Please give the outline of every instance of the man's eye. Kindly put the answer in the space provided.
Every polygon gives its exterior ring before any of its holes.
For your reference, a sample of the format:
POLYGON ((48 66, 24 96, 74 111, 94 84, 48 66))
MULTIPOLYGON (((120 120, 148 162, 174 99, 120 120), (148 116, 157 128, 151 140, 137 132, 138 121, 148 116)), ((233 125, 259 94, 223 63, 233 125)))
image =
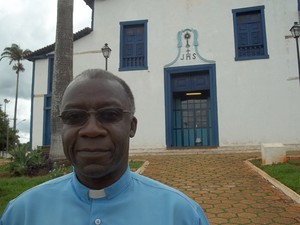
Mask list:
POLYGON ((99 112, 100 121, 105 122, 116 122, 122 119, 122 112, 118 111, 120 110, 114 109, 109 109, 99 112))
POLYGON ((80 123, 85 120, 86 120, 86 113, 82 112, 77 112, 73 111, 75 112, 67 112, 64 117, 65 120, 67 124, 76 124, 80 123))

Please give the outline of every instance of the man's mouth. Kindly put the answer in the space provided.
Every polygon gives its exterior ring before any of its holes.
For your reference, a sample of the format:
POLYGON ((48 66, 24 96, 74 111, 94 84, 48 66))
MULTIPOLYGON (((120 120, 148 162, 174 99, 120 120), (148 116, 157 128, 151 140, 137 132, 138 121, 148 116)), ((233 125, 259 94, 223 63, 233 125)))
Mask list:
POLYGON ((77 155, 81 157, 102 157, 107 155, 111 153, 112 152, 108 149, 104 149, 94 148, 96 149, 90 148, 85 148, 81 149, 77 151, 77 155))

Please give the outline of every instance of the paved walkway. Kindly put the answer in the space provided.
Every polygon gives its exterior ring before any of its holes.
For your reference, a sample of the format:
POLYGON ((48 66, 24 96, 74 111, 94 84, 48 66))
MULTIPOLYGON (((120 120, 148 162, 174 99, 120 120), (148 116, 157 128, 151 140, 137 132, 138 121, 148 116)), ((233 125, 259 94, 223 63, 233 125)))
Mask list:
POLYGON ((195 153, 189 152, 186 154, 167 153, 163 154, 150 154, 144 153, 129 157, 135 159, 148 160, 149 164, 143 174, 176 188, 180 190, 196 201, 201 205, 205 212, 211 225, 258 224, 267 224, 278 225, 276 224, 300 225, 300 205, 289 198, 279 190, 275 188, 267 181, 245 164, 243 160, 259 156, 259 154, 254 152, 242 153, 221 153, 205 151, 201 153, 195 153))

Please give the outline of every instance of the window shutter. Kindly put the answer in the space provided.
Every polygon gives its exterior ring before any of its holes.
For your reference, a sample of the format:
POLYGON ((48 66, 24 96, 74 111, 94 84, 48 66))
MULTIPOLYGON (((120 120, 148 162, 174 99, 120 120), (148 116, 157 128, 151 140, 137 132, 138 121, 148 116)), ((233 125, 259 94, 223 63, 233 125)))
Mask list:
POLYGON ((263 33, 261 23, 262 25, 261 15, 260 11, 252 11, 250 12, 249 12, 237 14, 238 42, 238 56, 241 57, 250 57, 264 55, 263 33))
POLYGON ((140 25, 126 26, 124 30, 124 44, 123 63, 124 67, 137 67, 144 66, 144 44, 145 46, 144 39, 144 25, 142 24, 140 25))

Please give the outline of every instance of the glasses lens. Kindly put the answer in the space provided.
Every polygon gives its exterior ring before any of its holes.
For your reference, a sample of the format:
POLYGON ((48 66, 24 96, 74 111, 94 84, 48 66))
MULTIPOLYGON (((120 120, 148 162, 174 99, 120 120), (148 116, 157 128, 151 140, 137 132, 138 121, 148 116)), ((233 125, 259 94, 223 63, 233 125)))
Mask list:
POLYGON ((95 114, 97 120, 102 123, 107 123, 107 124, 111 123, 115 123, 121 121, 123 118, 123 113, 129 113, 129 111, 123 111, 123 109, 117 108, 104 108, 106 109, 102 109, 95 111, 75 110, 71 110, 63 111, 60 116, 64 124, 71 125, 82 125, 88 121, 90 114, 95 114))
POLYGON ((119 121, 122 120, 123 116, 123 110, 119 108, 107 108, 109 109, 104 109, 97 111, 97 120, 98 120, 102 123, 114 123, 119 121))
POLYGON ((62 112, 61 117, 64 124, 73 125, 77 125, 85 123, 88 119, 89 115, 88 112, 81 110, 68 110, 70 111, 66 111, 62 112))

